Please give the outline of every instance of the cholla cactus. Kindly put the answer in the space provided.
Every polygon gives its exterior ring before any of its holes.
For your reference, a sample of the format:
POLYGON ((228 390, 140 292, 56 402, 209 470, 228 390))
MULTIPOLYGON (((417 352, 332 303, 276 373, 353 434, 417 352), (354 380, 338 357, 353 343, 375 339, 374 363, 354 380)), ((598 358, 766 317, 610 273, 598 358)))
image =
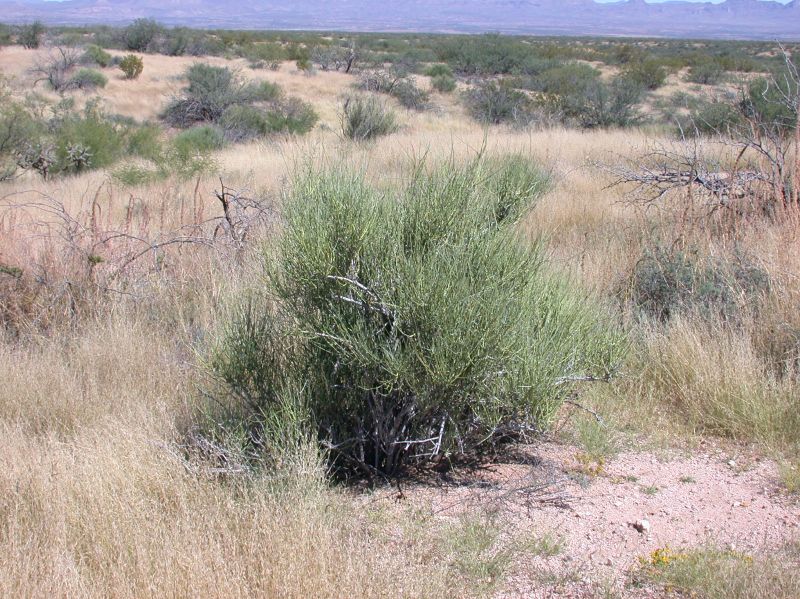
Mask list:
POLYGON ((56 161, 55 152, 53 145, 33 144, 29 144, 23 151, 18 153, 17 158, 17 165, 23 169, 32 169, 40 173, 44 180, 47 180, 51 168, 56 161))
POLYGON ((92 154, 89 148, 86 147, 81 144, 71 144, 66 147, 68 165, 75 170, 80 171, 90 167, 91 165, 92 154))

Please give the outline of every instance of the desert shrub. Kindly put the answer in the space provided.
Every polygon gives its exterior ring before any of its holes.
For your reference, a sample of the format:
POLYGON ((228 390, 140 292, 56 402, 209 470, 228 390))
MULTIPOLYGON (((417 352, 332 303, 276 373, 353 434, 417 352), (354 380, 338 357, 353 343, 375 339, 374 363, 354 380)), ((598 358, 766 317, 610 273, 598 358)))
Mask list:
POLYGON ((377 97, 366 95, 358 95, 349 97, 344 100, 341 115, 342 131, 344 136, 355 141, 364 141, 391 134, 397 130, 396 118, 394 112, 387 108, 377 97))
POLYGON ((525 93, 515 89, 505 82, 487 82, 465 93, 464 98, 471 115, 479 122, 489 124, 499 124, 504 123, 518 125, 526 125, 532 120, 532 104, 529 98, 525 93))
POLYGON ((244 55, 252 65, 257 64, 261 64, 265 66, 280 65, 280 63, 288 58, 286 50, 280 44, 272 43, 262 43, 258 44, 251 44, 245 50, 244 55))
POLYGON ((157 37, 162 33, 163 29, 157 22, 151 19, 139 18, 125 28, 122 34, 125 47, 128 50, 138 52, 146 52, 151 49, 151 45, 155 42, 157 37))
POLYGON ((394 475, 408 464, 476 451, 527 431, 546 428, 560 402, 575 390, 567 381, 577 373, 606 376, 617 360, 620 342, 583 295, 547 270, 540 245, 522 240, 514 226, 544 191, 546 176, 522 156, 430 169, 418 164, 402 190, 376 190, 352 172, 303 170, 282 205, 287 225, 269 267, 265 301, 250 300, 226 330, 211 360, 212 368, 242 402, 250 424, 273 419, 302 388, 302 402, 322 445, 328 448, 334 464, 345 471, 394 475))
POLYGON ((87 46, 80 60, 82 64, 89 65, 96 65, 104 68, 109 66, 112 61, 112 55, 107 52, 97 45, 92 44, 92 45, 87 46))
POLYGON ((430 66, 425 70, 424 74, 429 77, 433 78, 440 77, 453 77, 453 71, 448 65, 439 63, 430 66))
POLYGON ((196 63, 187 70, 186 74, 189 84, 183 95, 169 103, 163 118, 172 125, 180 127, 187 127, 199 122, 214 122, 218 120, 227 108, 239 102, 241 87, 234 74, 230 69, 223 67, 217 67, 201 63, 196 63))
MULTIPOLYGON (((584 105, 580 111, 576 114, 569 115, 577 118, 580 125, 587 128, 602 127, 628 127, 641 122, 641 116, 636 107, 641 100, 643 92, 642 88, 636 83, 621 77, 617 77, 610 84, 597 80, 585 90, 584 105)), ((579 102, 573 101, 569 104, 576 107, 579 102)))
POLYGON ((508 74, 520 71, 530 56, 530 47, 513 38, 494 34, 486 34, 481 36, 472 36, 452 38, 444 38, 438 42, 437 55, 440 60, 449 64, 458 73, 465 75, 489 75, 508 74))
POLYGON ((566 98, 577 97, 585 93, 588 88, 599 78, 600 72, 592 66, 581 63, 567 63, 549 69, 543 72, 537 77, 531 78, 529 88, 549 95, 566 98))
POLYGON ((396 98, 403 107, 416 110, 424 110, 427 106, 428 94, 417 86, 413 78, 409 78, 406 70, 395 68, 388 70, 367 71, 361 74, 357 86, 365 91, 388 94, 396 98))
POLYGON ((679 119, 679 129, 678 133, 689 137, 697 134, 710 135, 732 135, 744 122, 739 108, 730 102, 721 99, 701 104, 696 110, 691 111, 688 119, 679 119))
POLYGON ((658 246, 646 253, 637 263, 629 283, 630 300, 639 313, 657 321, 666 321, 678 313, 692 311, 734 322, 741 316, 742 308, 755 307, 770 285, 770 278, 766 271, 743 254, 719 257, 701 256, 695 252, 673 251, 658 246))
POLYGON ((742 92, 739 108, 743 115, 757 127, 771 135, 780 136, 786 136, 795 130, 798 120, 798 81, 792 81, 792 75, 788 71, 769 77, 760 77, 751 81, 742 92))
POLYGON ((221 130, 215 126, 205 125, 201 125, 186 130, 179 133, 173 140, 173 144, 183 155, 190 155, 200 153, 206 153, 217 150, 222 148, 225 142, 224 136, 221 130))
POLYGON ((668 74, 666 69, 662 62, 656 59, 646 59, 646 60, 630 63, 623 72, 624 76, 639 85, 649 90, 654 90, 664 85, 668 74))
POLYGON ((131 54, 126 56, 121 59, 118 65, 119 69, 123 72, 125 79, 132 80, 137 79, 143 71, 144 66, 143 61, 140 57, 131 54))
POLYGON ((57 122, 53 142, 55 147, 57 162, 54 172, 73 172, 109 166, 121 158, 125 153, 127 128, 108 119, 95 105, 90 103, 82 113, 70 113, 57 122))
POLYGON ((691 66, 686 78, 688 82, 706 85, 713 85, 719 83, 723 78, 725 74, 725 70, 721 64, 715 60, 707 60, 691 66))
POLYGON ((290 97, 280 101, 268 114, 268 118, 271 124, 271 131, 280 132, 296 135, 301 135, 310 132, 317 122, 319 117, 311 105, 296 98, 290 97))
POLYGON ((225 110, 217 122, 224 132, 225 138, 233 142, 240 142, 264 136, 271 132, 271 128, 267 113, 259 108, 247 105, 233 105, 225 110))
POLYGON ((267 82, 255 83, 244 83, 230 69, 197 63, 187 70, 189 85, 182 95, 171 102, 162 116, 171 125, 184 128, 199 123, 214 123, 219 125, 227 140, 236 142, 279 132, 302 135, 312 129, 318 118, 311 106, 295 98, 284 97, 281 88, 276 84, 267 82))
POLYGON ((71 87, 88 90, 105 87, 108 81, 104 74, 96 70, 88 68, 80 68, 70 79, 71 87))
POLYGON ((412 79, 404 79, 397 82, 392 89, 391 95, 396 98, 403 107, 412 110, 423 110, 427 107, 429 98, 427 92, 419 88, 412 79))
POLYGON ((33 85, 42 81, 47 82, 54 91, 60 92, 70 88, 73 82, 70 75, 75 67, 79 62, 80 56, 76 49, 66 47, 58 46, 51 49, 46 56, 39 59, 31 70, 37 77, 33 85))
POLYGON ((157 160, 163 150, 162 137, 163 133, 160 127, 156 125, 131 126, 126 141, 128 154, 151 160, 157 160))
POLYGON ((12 36, 12 32, 11 27, 3 23, 0 23, 0 47, 4 46, 11 45, 13 41, 12 36))
POLYGON ((30 24, 20 28, 17 38, 17 43, 28 49, 36 49, 40 47, 42 37, 46 31, 44 24, 40 21, 36 20, 30 24))
POLYGON ((17 172, 17 158, 19 153, 24 151, 27 145, 39 139, 46 125, 38 120, 26 106, 19 102, 13 100, 5 87, 4 81, 0 78, 0 181, 11 177, 17 172))
POLYGON ((444 75, 436 75, 431 80, 431 84, 434 89, 442 93, 449 93, 455 90, 457 86, 456 81, 452 76, 444 75))

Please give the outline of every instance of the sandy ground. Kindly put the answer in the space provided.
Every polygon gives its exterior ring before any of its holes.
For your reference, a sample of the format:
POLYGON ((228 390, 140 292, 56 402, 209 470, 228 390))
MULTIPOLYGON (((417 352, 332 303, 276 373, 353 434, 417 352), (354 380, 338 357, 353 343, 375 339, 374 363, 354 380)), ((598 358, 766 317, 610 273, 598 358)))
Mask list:
POLYGON ((549 442, 523 449, 512 463, 500 463, 440 481, 416 483, 403 489, 402 496, 386 491, 397 504, 410 503, 445 518, 481 511, 495 512, 511 535, 544 534, 564 540, 558 556, 546 557, 521 554, 497 595, 502 598, 543 597, 595 597, 599 588, 612 588, 619 597, 651 597, 654 590, 626 588, 626 582, 641 558, 660 548, 681 549, 711 545, 747 554, 768 552, 800 537, 800 503, 781 493, 776 464, 758 456, 736 456, 710 444, 691 454, 676 452, 623 452, 608 460, 597 474, 589 474, 576 458, 581 451, 576 447, 549 442))

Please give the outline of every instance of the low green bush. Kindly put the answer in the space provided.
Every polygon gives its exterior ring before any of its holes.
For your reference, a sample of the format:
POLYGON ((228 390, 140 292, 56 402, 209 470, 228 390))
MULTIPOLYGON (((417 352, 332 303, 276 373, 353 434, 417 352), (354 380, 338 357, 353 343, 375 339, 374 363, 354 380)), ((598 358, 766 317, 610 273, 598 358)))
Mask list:
POLYGON ((200 154, 207 153, 221 149, 224 145, 225 141, 223 132, 218 127, 207 125, 202 125, 180 132, 173 140, 173 145, 183 154, 188 156, 200 153, 200 154))
POLYGON ((140 57, 131 54, 124 57, 119 61, 118 66, 123 73, 125 79, 132 80, 137 79, 143 71, 144 66, 143 61, 140 57))
POLYGON ((356 95, 344 99, 341 115, 342 132, 345 137, 357 141, 364 141, 391 134, 397 130, 396 115, 389 109, 376 97, 356 95))
POLYGON ((302 169, 282 205, 286 227, 266 266, 265 299, 249 299, 225 329, 211 358, 211 368, 239 402, 241 417, 259 439, 265 425, 286 412, 286 403, 299 403, 313 431, 339 471, 394 476, 407 465, 475 452, 547 427, 562 401, 576 391, 572 379, 586 375, 605 377, 614 369, 625 344, 599 311, 573 285, 551 273, 545 264, 543 248, 519 235, 514 228, 545 190, 547 177, 522 156, 493 160, 483 159, 461 166, 451 163, 433 169, 417 164, 401 188, 376 190, 351 171, 302 169))
POLYGON ((108 80, 104 74, 96 70, 88 68, 81 68, 72 75, 70 79, 70 86, 78 89, 89 90, 97 88, 102 88, 106 86, 108 82, 108 80))
POLYGON ((623 72, 624 76, 635 83, 649 90, 653 90, 657 89, 665 84, 668 74, 667 69, 662 62, 657 59, 646 59, 646 60, 629 63, 623 72))
POLYGON ((692 66, 690 68, 686 78, 688 82, 706 85, 715 85, 722 81, 725 74, 725 70, 719 62, 714 60, 708 60, 692 66))
POLYGON ((424 74, 429 77, 433 78, 440 77, 453 77, 453 72, 449 65, 439 63, 430 66, 425 70, 424 74))
POLYGON ((81 58, 81 63, 88 65, 96 65, 104 68, 109 66, 112 61, 112 55, 107 52, 99 46, 93 44, 88 46, 87 46, 81 58))
POLYGON ((675 251, 657 246, 643 255, 636 265, 629 282, 629 293, 632 304, 639 313, 654 320, 665 321, 683 311, 697 311, 706 315, 720 317, 729 321, 736 321, 744 307, 755 307, 761 297, 770 287, 770 278, 766 271, 743 254, 719 257, 703 256, 693 252, 675 251))
POLYGON ((695 110, 691 111, 688 119, 679 119, 679 134, 684 136, 691 137, 695 135, 733 135, 745 123, 740 108, 731 103, 720 99, 711 102, 703 103, 695 110))
POLYGON ((431 86, 437 91, 441 93, 449 93, 455 90, 457 86, 456 80, 452 76, 444 75, 436 75, 431 80, 431 86))
POLYGON ((472 116, 479 122, 487 124, 511 124, 521 126, 529 124, 533 117, 533 105, 530 99, 525 93, 514 88, 506 82, 488 82, 467 91, 464 96, 467 107, 472 116))

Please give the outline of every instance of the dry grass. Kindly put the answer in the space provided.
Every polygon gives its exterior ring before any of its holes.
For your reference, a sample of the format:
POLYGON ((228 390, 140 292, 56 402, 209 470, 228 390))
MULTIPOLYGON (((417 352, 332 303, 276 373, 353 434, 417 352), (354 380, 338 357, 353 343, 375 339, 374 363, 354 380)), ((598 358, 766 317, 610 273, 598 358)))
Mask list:
MULTIPOLYGON (((64 311, 53 315, 49 328, 18 337, 0 337, 0 528, 0 596, 119 596, 432 597, 465 593, 436 544, 379 534, 342 494, 325 487, 313 458, 299 473, 282 480, 222 481, 192 474, 165 449, 198 420, 199 358, 195 352, 218 323, 226 299, 258 280, 252 264, 237 265, 225 254, 195 250, 168 255, 167 268, 143 268, 130 295, 100 294, 98 308, 77 321, 64 311)), ((644 131, 483 130, 468 119, 454 96, 434 96, 438 109, 419 114, 402 111, 402 130, 366 146, 348 144, 335 133, 340 97, 355 78, 339 73, 298 74, 290 63, 277 72, 250 70, 243 61, 207 60, 238 67, 248 77, 268 79, 314 105, 323 123, 305 139, 276 139, 226 149, 218 154, 218 172, 190 182, 169 181, 123 189, 109 182, 108 173, 98 172, 44 182, 31 176, 0 184, 1 207, 28 203, 44 195, 62 201, 67 209, 86 218, 98 196, 104 227, 123 224, 132 198, 136 201, 138 225, 156 234, 220 212, 213 192, 221 175, 228 185, 277 198, 292 170, 304 160, 344 160, 360 166, 379 184, 390 184, 409 163, 423 156, 467 158, 479 150, 529 153, 554 174, 554 186, 525 223, 526 233, 546 236, 553 261, 608 304, 661 225, 620 202, 620 190, 606 188, 610 180, 588 164, 635 152, 649 139, 644 131)), ((758 259, 774 282, 759 314, 746 316, 738 329, 690 313, 666 325, 642 325, 629 318, 634 346, 625 379, 613 387, 597 388, 592 398, 613 421, 640 431, 709 432, 758 441, 781 450, 790 449, 800 435, 798 376, 790 361, 800 347, 800 248, 795 223, 758 222, 734 240, 699 231, 691 241, 704 252, 729 252, 733 240, 758 259)), ((128 82, 114 74, 101 94, 110 110, 144 120, 155 118, 170 95, 182 86, 179 76, 195 59, 146 55, 142 78, 128 82)), ((57 259, 64 252, 63 240, 55 233, 33 239, 25 225, 42 216, 33 209, 25 213, 0 211, 0 263, 28 270, 44 263, 65 280, 75 275, 57 259)), ((0 54, 0 71, 16 77, 17 88, 27 86, 35 52, 6 47, 0 54)), ((0 311, 20 299, 0 272, 0 311)), ((602 442, 586 431, 587 444, 602 442)), ((34 306, 48 305, 46 294, 34 306)))

